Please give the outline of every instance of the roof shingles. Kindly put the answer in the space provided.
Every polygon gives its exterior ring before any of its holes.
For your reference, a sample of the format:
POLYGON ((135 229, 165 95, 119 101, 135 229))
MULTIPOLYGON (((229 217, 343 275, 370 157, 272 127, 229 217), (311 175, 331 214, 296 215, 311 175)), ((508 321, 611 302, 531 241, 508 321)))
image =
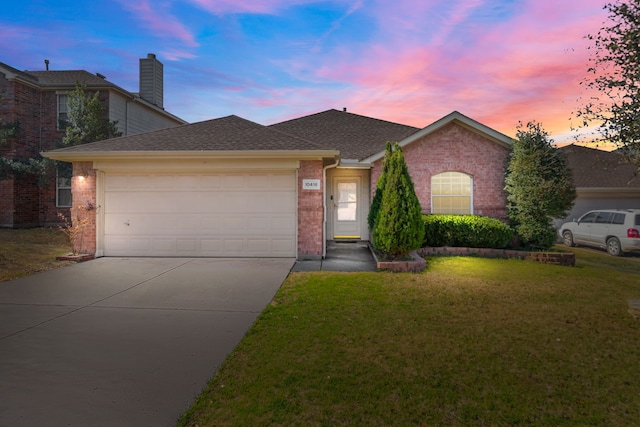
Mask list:
POLYGON ((232 115, 216 119, 140 134, 122 137, 81 145, 59 149, 58 152, 112 152, 125 151, 129 152, 142 151, 200 151, 299 150, 322 150, 327 148, 310 141, 278 131, 236 116, 232 115))
POLYGON ((103 78, 83 70, 64 70, 60 71, 26 71, 23 73, 36 79, 42 87, 50 87, 69 86, 73 87, 77 84, 83 84, 89 87, 112 87, 116 88, 117 86, 103 78))
POLYGON ((289 133, 321 144, 327 148, 334 148, 339 150, 343 159, 350 159, 361 160, 384 150, 387 141, 396 142, 420 130, 414 127, 372 118, 334 109, 271 125, 270 128, 289 133))
POLYGON ((576 145, 569 145, 560 148, 567 156, 569 166, 573 172, 574 183, 577 188, 640 188, 640 178, 636 167, 632 164, 628 163, 622 155, 618 153, 605 151, 576 145))

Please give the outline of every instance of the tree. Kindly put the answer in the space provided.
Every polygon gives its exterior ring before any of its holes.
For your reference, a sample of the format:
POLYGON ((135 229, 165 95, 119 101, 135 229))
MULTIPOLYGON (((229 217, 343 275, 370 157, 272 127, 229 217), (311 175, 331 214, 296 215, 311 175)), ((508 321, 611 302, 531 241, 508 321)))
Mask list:
MULTIPOLYGON (((85 85, 76 85, 75 90, 69 93, 67 99, 67 110, 68 118, 66 122, 66 130, 61 144, 68 145, 77 145, 117 137, 123 134, 117 130, 117 121, 109 121, 107 113, 100 102, 99 91, 92 95, 87 92, 85 85)), ((21 174, 30 174, 40 176, 41 181, 45 174, 53 168, 57 168, 59 174, 71 176, 71 165, 64 162, 50 161, 39 156, 35 158, 21 158, 11 159, 0 156, 0 179, 21 174)), ((6 143, 18 133, 20 123, 3 123, 0 119, 0 144, 6 143)))
POLYGON ((601 28, 596 35, 587 35, 587 39, 593 42, 588 76, 583 83, 588 89, 600 94, 590 98, 588 102, 577 111, 576 115, 580 120, 579 127, 587 127, 593 123, 597 123, 597 141, 615 144, 634 163, 640 168, 640 0, 618 0, 603 7, 609 12, 609 23, 601 28))
POLYGON ((385 149, 385 154, 382 162, 380 175, 377 182, 375 194, 371 204, 370 210, 368 216, 368 223, 369 229, 373 232, 380 207, 384 185, 386 181, 386 176, 388 168, 389 159, 392 153, 392 142, 387 141, 385 149))
POLYGON ((373 245, 376 250, 392 258, 398 258, 421 246, 424 236, 424 224, 422 220, 421 207, 405 162, 401 147, 396 143, 390 156, 387 160, 385 181, 383 186, 379 210, 374 222, 373 239, 373 245))
POLYGON ((530 122, 525 127, 520 123, 509 157, 505 180, 505 189, 507 193, 507 204, 509 220, 524 245, 533 249, 545 250, 551 247, 557 238, 552 223, 552 219, 564 217, 573 205, 576 195, 572 174, 569 168, 564 153, 552 146, 553 142, 538 123, 530 122))
POLYGON ((62 142, 66 145, 77 145, 117 137, 123 134, 117 130, 117 121, 109 121, 107 113, 101 104, 99 92, 96 92, 92 95, 87 92, 85 85, 76 85, 75 90, 69 93, 67 97, 67 121, 66 132, 62 142))

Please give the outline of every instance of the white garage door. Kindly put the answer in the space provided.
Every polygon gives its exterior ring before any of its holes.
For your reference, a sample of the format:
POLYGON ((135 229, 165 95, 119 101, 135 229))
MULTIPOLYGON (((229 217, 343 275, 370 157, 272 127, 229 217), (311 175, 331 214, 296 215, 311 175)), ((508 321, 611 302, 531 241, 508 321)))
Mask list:
POLYGON ((245 172, 177 174, 133 174, 105 173, 104 224, 104 255, 113 256, 289 257, 296 257, 296 177, 294 171, 249 173, 245 172))

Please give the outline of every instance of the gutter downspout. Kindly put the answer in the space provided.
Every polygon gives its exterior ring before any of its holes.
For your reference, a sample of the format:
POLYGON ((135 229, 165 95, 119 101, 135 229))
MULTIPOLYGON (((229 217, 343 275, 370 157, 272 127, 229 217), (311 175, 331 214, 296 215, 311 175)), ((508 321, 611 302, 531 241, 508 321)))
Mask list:
POLYGON ((327 241, 326 237, 327 231, 326 229, 327 225, 327 201, 326 192, 327 188, 326 173, 329 168, 334 168, 338 166, 340 162, 339 156, 335 158, 335 163, 323 167, 323 220, 322 255, 322 259, 326 258, 327 241))

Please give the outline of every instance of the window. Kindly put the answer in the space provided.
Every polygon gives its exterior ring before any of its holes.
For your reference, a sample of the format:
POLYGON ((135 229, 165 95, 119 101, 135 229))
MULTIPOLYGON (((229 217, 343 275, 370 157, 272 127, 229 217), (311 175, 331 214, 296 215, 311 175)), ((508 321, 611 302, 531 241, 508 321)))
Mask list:
POLYGON ((594 223, 596 218, 598 214, 598 212, 590 212, 582 217, 579 221, 581 223, 594 223))
POLYGON ((431 201, 432 203, 431 212, 435 214, 473 214, 472 203, 472 176, 458 172, 445 172, 431 177, 431 201))
POLYGON ((71 207, 72 205, 71 181, 72 171, 71 164, 67 163, 62 163, 57 167, 56 180, 56 207, 71 207))
POLYGON ((610 218, 612 214, 607 212, 600 212, 597 217, 595 222, 597 223, 601 223, 605 224, 610 222, 610 218))
POLYGON ((345 182, 343 183, 338 183, 338 196, 337 211, 338 221, 356 221, 357 205, 357 183, 353 182, 345 182))
POLYGON ((68 122, 68 98, 67 94, 57 94, 57 102, 58 120, 57 122, 58 130, 65 130, 68 122))

